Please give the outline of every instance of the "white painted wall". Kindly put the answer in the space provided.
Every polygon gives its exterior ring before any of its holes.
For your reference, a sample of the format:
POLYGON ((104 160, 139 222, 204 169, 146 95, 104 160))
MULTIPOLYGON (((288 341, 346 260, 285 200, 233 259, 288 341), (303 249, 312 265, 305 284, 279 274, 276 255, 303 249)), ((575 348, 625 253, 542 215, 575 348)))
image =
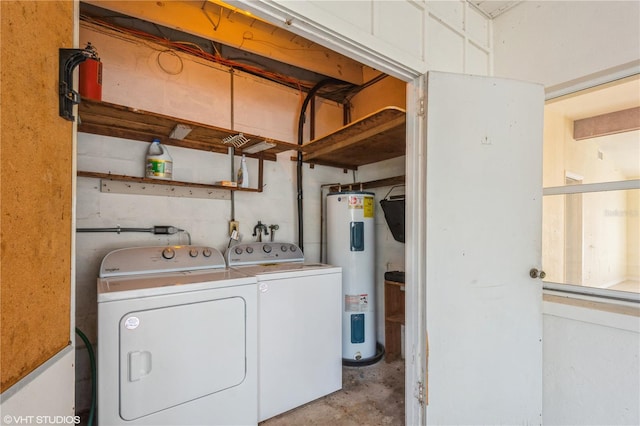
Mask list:
POLYGON ((2 425, 22 424, 77 424, 75 416, 74 383, 74 365, 75 351, 69 346, 44 363, 7 391, 2 393, 0 407, 0 417, 2 425))
POLYGON ((427 1, 426 34, 426 60, 428 70, 452 72, 480 75, 491 75, 492 69, 491 59, 492 49, 491 29, 492 23, 483 15, 466 1, 462 0, 452 1, 427 1))
MULTIPOLYGON (((619 314, 570 307, 556 303, 545 302, 544 315, 544 340, 543 423, 548 425, 585 424, 640 424, 640 386, 638 382, 640 359, 638 317, 625 315, 620 326, 619 314)), ((640 3, 635 1, 608 2, 554 1, 525 1, 493 20, 494 75, 542 83, 549 90, 597 73, 640 61, 640 3)), ((545 156, 553 154, 545 149, 545 156)))
POLYGON ((494 75, 539 83, 548 88, 612 68, 640 60, 640 50, 637 43, 640 38, 640 2, 634 1, 524 1, 493 20, 494 75))
POLYGON ((640 425, 640 363, 638 353, 640 349, 640 322, 637 316, 608 312, 556 303, 544 302, 543 390, 543 425, 640 425))

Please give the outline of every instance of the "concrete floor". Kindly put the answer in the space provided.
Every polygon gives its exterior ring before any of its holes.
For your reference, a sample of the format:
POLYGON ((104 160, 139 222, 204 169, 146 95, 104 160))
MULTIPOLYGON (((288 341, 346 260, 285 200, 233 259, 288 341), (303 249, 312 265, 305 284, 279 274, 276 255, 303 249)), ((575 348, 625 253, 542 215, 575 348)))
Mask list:
POLYGON ((403 359, 388 363, 383 360, 370 366, 354 367, 343 367, 343 389, 290 411, 262 422, 260 426, 295 426, 318 425, 349 426, 404 425, 404 413, 405 409, 404 396, 404 379, 405 367, 403 359))
MULTIPOLYGON (((336 426, 349 426, 404 425, 404 417, 405 405, 404 401, 405 365, 404 360, 397 360, 387 364, 384 359, 370 366, 354 367, 343 367, 343 386, 341 390, 260 423, 260 426, 321 426, 325 425, 336 426)), ((87 426, 88 413, 76 413, 81 419, 80 426, 87 426)))

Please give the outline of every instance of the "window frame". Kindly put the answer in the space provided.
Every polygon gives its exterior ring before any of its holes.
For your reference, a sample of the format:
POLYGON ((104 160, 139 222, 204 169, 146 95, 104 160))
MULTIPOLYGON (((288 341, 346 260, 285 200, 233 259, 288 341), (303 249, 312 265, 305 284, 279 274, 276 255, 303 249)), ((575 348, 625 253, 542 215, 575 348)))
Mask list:
MULTIPOLYGON (((637 78, 640 74, 640 60, 635 60, 624 64, 570 81, 546 88, 545 105, 551 101, 576 93, 599 87, 617 83, 628 78, 637 78)), ((618 304, 632 303, 640 308, 640 293, 636 293, 592 287, 588 287, 542 280, 544 293, 555 294, 561 294, 570 297, 586 298, 618 304)), ((543 187, 543 200, 545 196, 600 192, 605 191, 640 190, 640 179, 548 187, 543 187)))

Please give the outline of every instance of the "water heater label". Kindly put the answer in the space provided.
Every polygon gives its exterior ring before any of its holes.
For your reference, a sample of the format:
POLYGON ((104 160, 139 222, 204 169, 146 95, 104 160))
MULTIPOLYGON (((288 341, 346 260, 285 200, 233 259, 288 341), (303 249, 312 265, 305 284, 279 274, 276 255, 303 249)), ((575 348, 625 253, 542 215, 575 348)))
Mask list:
POLYGON ((350 195, 348 199, 348 205, 349 209, 363 209, 363 200, 362 196, 350 195))
POLYGON ((368 294, 360 294, 356 295, 345 295, 345 312, 364 312, 368 311, 368 294))
POLYGON ((348 209, 356 209, 363 210, 363 216, 366 218, 374 218, 374 201, 373 197, 358 195, 350 195, 348 199, 348 209))
POLYGON ((374 216, 374 208, 373 197, 367 197, 365 198, 364 199, 364 209, 363 214, 365 218, 373 218, 374 216))

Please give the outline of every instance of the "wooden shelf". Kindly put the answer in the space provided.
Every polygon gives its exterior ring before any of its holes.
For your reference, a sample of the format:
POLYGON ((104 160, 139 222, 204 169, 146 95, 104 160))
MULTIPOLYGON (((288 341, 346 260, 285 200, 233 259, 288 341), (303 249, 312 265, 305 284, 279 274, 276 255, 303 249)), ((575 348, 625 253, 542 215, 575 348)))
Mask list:
POLYGON ((387 107, 344 126, 328 135, 318 138, 303 145, 303 162, 352 169, 365 165, 405 155, 406 149, 406 111, 397 107, 387 107))
POLYGON ((236 191, 253 192, 261 192, 261 184, 258 189, 254 188, 242 188, 208 184, 194 183, 171 180, 164 180, 147 178, 113 174, 83 171, 78 171, 76 176, 105 179, 120 181, 143 183, 158 185, 175 186, 181 186, 185 187, 210 189, 236 191))
MULTIPOLYGON (((258 153, 244 155, 251 157, 275 161, 277 153, 303 150, 303 162, 350 169, 356 169, 360 166, 398 157, 405 154, 405 133, 406 111, 397 107, 386 107, 345 126, 330 134, 306 143, 302 146, 246 133, 242 134, 251 141, 234 151, 238 155, 243 155, 243 150, 263 141, 275 143, 274 147, 258 153)), ((120 105, 88 99, 83 99, 79 106, 78 132, 82 132, 149 142, 158 137, 162 144, 226 154, 229 146, 221 142, 225 138, 239 133, 230 130, 120 105), (192 130, 184 139, 180 140, 170 138, 171 131, 179 124, 189 126, 192 130)))
POLYGON ((400 324, 404 324, 405 320, 405 318, 404 314, 398 314, 394 315, 389 315, 385 317, 385 321, 387 322, 400 324))
POLYGON ((390 362, 401 357, 401 327, 405 322, 405 284, 400 282, 385 280, 384 285, 385 298, 384 302, 385 308, 384 314, 385 324, 385 358, 386 362, 390 362))
MULTIPOLYGON (((222 153, 227 153, 229 145, 222 143, 223 138, 238 134, 238 132, 146 111, 119 105, 87 99, 83 99, 79 106, 79 114, 78 131, 81 132, 137 140, 150 143, 154 138, 159 138, 163 144, 193 149, 222 153), (169 137, 172 131, 178 124, 186 125, 192 128, 191 132, 182 140, 173 139, 169 137)), ((242 134, 251 141, 242 147, 235 150, 235 154, 242 155, 244 150, 265 140, 277 144, 273 148, 254 154, 246 154, 247 157, 261 158, 268 160, 275 161, 278 153, 290 150, 298 151, 298 145, 246 133, 242 134)))
POLYGON ((330 186, 330 191, 334 192, 349 191, 359 191, 381 187, 400 185, 405 184, 405 175, 397 176, 370 181, 364 182, 360 182, 330 186))

